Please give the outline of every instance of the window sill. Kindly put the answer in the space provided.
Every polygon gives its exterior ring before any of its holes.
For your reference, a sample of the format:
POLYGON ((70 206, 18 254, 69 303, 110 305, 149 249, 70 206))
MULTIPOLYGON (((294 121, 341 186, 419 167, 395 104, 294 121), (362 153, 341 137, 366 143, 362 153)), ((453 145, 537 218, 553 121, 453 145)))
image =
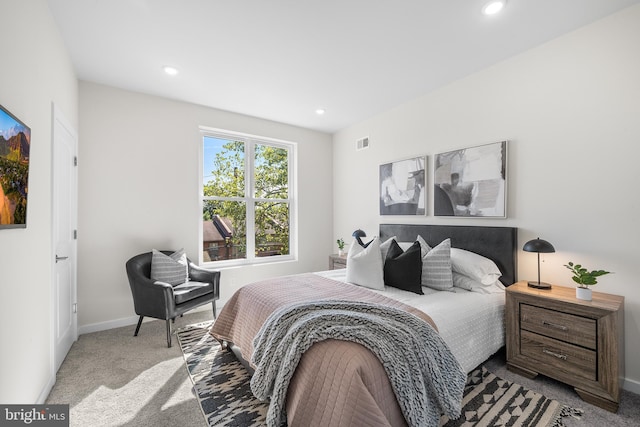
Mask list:
POLYGON ((204 262, 200 263, 201 267, 209 269, 218 269, 235 267, 254 266, 264 265, 287 262, 296 261, 296 257, 292 255, 284 255, 280 256, 273 256, 261 258, 255 258, 251 260, 243 259, 204 262))

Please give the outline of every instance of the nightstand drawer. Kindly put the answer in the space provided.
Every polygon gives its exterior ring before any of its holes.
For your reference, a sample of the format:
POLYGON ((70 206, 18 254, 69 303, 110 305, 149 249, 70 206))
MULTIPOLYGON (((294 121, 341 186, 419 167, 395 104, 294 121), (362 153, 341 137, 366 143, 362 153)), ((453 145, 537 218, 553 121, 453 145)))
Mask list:
POLYGON ((573 375, 593 381, 597 381, 596 368, 596 352, 592 350, 587 349, 523 330, 521 333, 521 354, 525 356, 540 362, 540 372, 560 370, 573 375))
POLYGON ((591 349, 596 350, 596 321, 593 319, 547 309, 536 306, 526 304, 522 304, 520 308, 520 324, 522 329, 591 349))

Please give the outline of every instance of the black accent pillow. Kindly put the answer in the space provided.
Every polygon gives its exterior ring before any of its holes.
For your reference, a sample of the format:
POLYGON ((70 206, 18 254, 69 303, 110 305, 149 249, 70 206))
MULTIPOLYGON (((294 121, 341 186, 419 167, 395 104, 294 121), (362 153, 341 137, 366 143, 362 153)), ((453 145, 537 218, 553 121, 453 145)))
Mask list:
POLYGON ((384 281, 385 285, 394 287, 418 294, 423 295, 421 283, 422 267, 421 248, 420 244, 416 240, 404 253, 397 242, 393 240, 387 253, 384 266, 384 281))

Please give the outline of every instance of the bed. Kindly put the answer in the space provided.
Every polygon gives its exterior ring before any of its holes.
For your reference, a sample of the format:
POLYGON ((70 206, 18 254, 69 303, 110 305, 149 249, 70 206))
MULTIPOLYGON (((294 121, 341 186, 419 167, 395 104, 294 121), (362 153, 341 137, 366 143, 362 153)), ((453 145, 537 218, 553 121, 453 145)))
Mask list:
MULTIPOLYGON (((235 353, 251 373, 257 366, 251 361, 254 356, 254 340, 274 314, 297 304, 331 300, 352 301, 382 305, 391 310, 401 310, 431 324, 450 351, 428 368, 435 378, 430 396, 445 406, 453 393, 441 384, 449 374, 449 366, 454 366, 465 375, 504 345, 504 287, 515 282, 517 271, 516 257, 517 229, 509 227, 494 227, 382 224, 380 228, 380 241, 387 241, 393 236, 400 242, 413 242, 419 235, 433 248, 450 238, 451 247, 469 251, 492 260, 499 269, 501 276, 495 284, 469 290, 458 288, 440 291, 424 288, 424 296, 389 287, 377 291, 346 283, 346 270, 326 271, 267 280, 245 286, 234 295, 225 306, 211 329, 211 334, 235 353), (450 354, 454 360, 447 359, 450 354)), ((417 417, 404 397, 397 397, 397 376, 388 371, 388 360, 384 367, 379 357, 359 343, 338 339, 325 339, 314 343, 299 357, 286 385, 286 398, 274 392, 270 411, 279 404, 289 425, 358 425, 379 426, 424 425, 424 419, 417 417)), ((254 376, 262 377, 264 368, 260 367, 254 376)), ((278 417, 269 420, 277 426, 278 417)))

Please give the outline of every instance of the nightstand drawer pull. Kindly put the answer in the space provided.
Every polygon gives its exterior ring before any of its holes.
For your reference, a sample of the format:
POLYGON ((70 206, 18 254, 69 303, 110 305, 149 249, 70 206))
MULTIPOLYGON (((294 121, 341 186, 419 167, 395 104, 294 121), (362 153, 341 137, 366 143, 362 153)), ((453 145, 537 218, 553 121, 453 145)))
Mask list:
POLYGON ((567 356, 562 354, 556 353, 549 350, 543 348, 543 353, 545 353, 551 355, 555 357, 563 360, 567 360, 567 356))
POLYGON ((542 324, 545 326, 551 327, 557 329, 565 331, 568 330, 568 326, 567 328, 566 326, 553 323, 547 321, 543 321, 542 324))

